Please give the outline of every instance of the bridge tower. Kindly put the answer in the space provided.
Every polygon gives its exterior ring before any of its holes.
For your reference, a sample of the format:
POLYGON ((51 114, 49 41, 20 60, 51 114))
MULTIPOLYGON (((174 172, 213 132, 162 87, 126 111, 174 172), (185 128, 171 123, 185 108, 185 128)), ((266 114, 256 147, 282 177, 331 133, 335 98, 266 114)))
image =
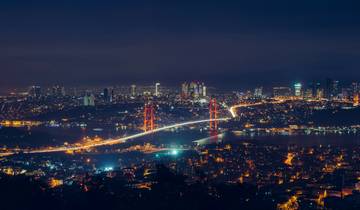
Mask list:
POLYGON ((154 123, 155 117, 153 104, 149 103, 146 103, 144 106, 144 125, 143 130, 146 131, 150 131, 155 129, 155 125, 154 123))
POLYGON ((210 99, 209 107, 210 123, 210 131, 216 131, 218 128, 218 120, 217 122, 218 115, 217 117, 218 113, 218 109, 217 111, 218 107, 216 106, 218 106, 215 98, 211 98, 213 99, 210 99))

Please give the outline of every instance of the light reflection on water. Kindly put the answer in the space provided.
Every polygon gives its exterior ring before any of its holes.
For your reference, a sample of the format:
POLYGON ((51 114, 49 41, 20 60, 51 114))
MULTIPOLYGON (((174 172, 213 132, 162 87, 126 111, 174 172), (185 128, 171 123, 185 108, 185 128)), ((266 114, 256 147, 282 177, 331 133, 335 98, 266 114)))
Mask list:
MULTIPOLYGON (((221 142, 235 143, 238 142, 250 142, 260 144, 291 145, 307 146, 320 145, 349 146, 351 145, 360 146, 360 135, 349 134, 343 135, 334 134, 310 135, 301 134, 297 135, 268 135, 252 133, 245 135, 239 135, 235 132, 230 131, 221 133, 215 137, 210 135, 208 131, 181 129, 182 130, 167 131, 154 134, 130 141, 136 143, 150 142, 150 143, 159 145, 163 144, 170 145, 192 145, 196 143, 207 144, 221 142)), ((115 138, 120 136, 129 135, 138 131, 127 132, 110 128, 106 128, 102 130, 95 131, 92 129, 68 128, 52 128, 38 127, 30 130, 22 129, 13 129, 9 132, 3 128, 0 132, 0 145, 15 146, 37 146, 52 146, 61 145, 65 142, 74 143, 87 136, 91 137, 98 136, 105 139, 110 138, 115 138)))

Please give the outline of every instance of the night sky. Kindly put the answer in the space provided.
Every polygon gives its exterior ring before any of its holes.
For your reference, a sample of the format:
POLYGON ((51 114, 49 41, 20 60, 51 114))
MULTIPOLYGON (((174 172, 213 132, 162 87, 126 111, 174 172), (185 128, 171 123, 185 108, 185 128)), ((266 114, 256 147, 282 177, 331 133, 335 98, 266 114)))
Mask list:
POLYGON ((159 82, 175 86, 186 80, 199 80, 215 86, 237 88, 283 84, 290 84, 294 81, 325 80, 326 76, 346 81, 360 80, 360 5, 359 1, 336 0, 290 0, 278 1, 274 0, 220 1, 185 1, 159 1, 119 0, 115 1, 97 0, 55 0, 37 1, 1 0, 0 7, 0 88, 23 86, 34 84, 47 85, 55 83, 65 85, 104 85, 159 82))

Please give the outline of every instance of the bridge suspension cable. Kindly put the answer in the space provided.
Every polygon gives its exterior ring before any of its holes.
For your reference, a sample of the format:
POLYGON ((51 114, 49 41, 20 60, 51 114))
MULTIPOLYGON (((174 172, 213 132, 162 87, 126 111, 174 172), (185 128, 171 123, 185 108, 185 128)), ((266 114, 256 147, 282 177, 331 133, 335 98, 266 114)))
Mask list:
MULTIPOLYGON (((19 151, 23 153, 26 154, 49 153, 58 152, 73 151, 78 150, 88 149, 96 147, 112 145, 123 143, 131 139, 133 139, 145 136, 151 134, 170 129, 180 127, 191 125, 195 124, 206 123, 213 121, 226 121, 230 119, 231 118, 219 118, 215 119, 208 119, 192 121, 184 122, 166 126, 159 128, 157 128, 132 135, 123 137, 122 138, 106 140, 101 142, 96 142, 92 144, 86 145, 76 146, 68 147, 70 146, 65 146, 50 148, 41 149, 27 150, 21 150, 19 151)), ((12 152, 14 153, 9 152, 11 153, 6 153, 6 155, 11 155, 16 153, 18 152, 12 152)))

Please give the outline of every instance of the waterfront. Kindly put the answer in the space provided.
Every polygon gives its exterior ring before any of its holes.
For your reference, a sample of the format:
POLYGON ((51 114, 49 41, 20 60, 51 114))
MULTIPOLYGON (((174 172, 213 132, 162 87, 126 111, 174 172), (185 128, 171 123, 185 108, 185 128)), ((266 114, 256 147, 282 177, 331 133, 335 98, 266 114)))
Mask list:
MULTIPOLYGON (((328 134, 324 133, 307 135, 305 134, 267 134, 254 132, 242 134, 236 131, 224 131, 219 133, 221 134, 215 141, 206 130, 196 128, 194 129, 182 128, 165 131, 159 133, 133 140, 130 142, 141 143, 163 144, 184 145, 193 145, 195 141, 203 140, 202 143, 207 143, 227 142, 232 143, 240 141, 243 142, 249 142, 263 144, 283 144, 291 145, 291 144, 307 146, 318 145, 360 146, 360 136, 358 133, 348 134, 336 134, 332 133, 328 134)), ((87 137, 92 138, 99 137, 103 139, 117 138, 135 133, 140 131, 127 131, 110 128, 103 128, 99 130, 79 128, 58 128, 34 127, 30 129, 26 128, 6 128, 0 128, 0 143, 9 147, 27 147, 31 146, 35 147, 56 146, 62 145, 66 142, 71 143, 76 143, 87 137)))

